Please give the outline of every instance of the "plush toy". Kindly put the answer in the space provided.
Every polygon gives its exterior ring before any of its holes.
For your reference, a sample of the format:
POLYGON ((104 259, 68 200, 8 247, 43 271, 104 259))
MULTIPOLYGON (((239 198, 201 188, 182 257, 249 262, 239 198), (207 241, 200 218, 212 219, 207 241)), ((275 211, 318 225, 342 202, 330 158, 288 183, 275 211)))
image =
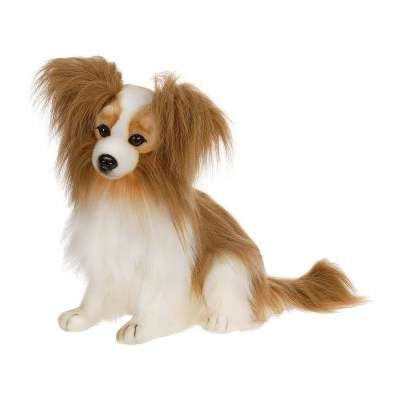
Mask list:
POLYGON ((298 279, 279 279, 266 275, 258 248, 231 215, 206 194, 192 187, 201 166, 222 148, 229 149, 232 139, 222 111, 205 95, 192 85, 179 83, 172 74, 156 77, 154 90, 132 85, 124 85, 115 65, 100 57, 53 59, 39 71, 36 82, 37 95, 51 108, 51 126, 59 136, 58 166, 63 173, 73 208, 67 231, 68 243, 66 251, 67 259, 85 274, 88 284, 80 306, 59 315, 59 326, 66 331, 79 331, 87 329, 100 321, 128 315, 133 318, 117 331, 118 343, 134 344, 178 332, 197 323, 209 331, 221 333, 254 328, 262 324, 270 314, 275 314, 291 307, 320 312, 355 305, 362 300, 353 293, 349 280, 339 269, 325 260, 317 262, 310 271, 298 279))

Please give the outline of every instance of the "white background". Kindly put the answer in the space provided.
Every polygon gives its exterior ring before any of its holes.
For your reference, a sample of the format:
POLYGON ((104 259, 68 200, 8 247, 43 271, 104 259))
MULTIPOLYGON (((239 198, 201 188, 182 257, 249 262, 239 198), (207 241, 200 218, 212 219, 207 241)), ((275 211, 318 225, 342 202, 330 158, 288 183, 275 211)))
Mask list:
POLYGON ((257 2, 159 1, 46 1, 4 2, 0 5, 1 25, 0 103, 1 255, 0 292, 0 397, 4 399, 129 399, 167 398, 176 399, 252 398, 279 399, 398 399, 399 357, 399 198, 400 15, 397 1, 263 1, 257 2), (34 108, 30 96, 33 76, 43 63, 54 57, 99 55, 117 62, 126 82, 151 86, 154 73, 172 70, 207 93, 231 117, 235 148, 235 158, 204 175, 198 184, 235 215, 261 248, 269 274, 292 277, 302 274, 318 259, 326 256, 341 266, 370 303, 330 315, 290 312, 274 318, 257 331, 224 335, 209 334, 198 327, 177 335, 130 347, 116 344, 114 334, 123 321, 102 324, 84 333, 64 333, 56 326, 58 313, 79 304, 84 283, 62 267, 61 233, 69 210, 54 172, 55 146, 48 138, 47 115, 34 108))

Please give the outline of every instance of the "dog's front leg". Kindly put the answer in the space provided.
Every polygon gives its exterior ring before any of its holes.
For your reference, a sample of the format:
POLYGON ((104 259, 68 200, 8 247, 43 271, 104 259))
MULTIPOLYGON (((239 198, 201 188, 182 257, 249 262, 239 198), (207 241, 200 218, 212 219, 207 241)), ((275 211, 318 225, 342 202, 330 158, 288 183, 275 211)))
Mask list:
POLYGON ((143 343, 156 338, 169 335, 187 328, 193 323, 189 314, 188 296, 183 296, 179 298, 174 296, 175 292, 172 288, 169 295, 165 295, 157 300, 151 299, 145 302, 139 300, 135 311, 131 319, 118 330, 116 337, 118 342, 122 344, 136 344, 143 343))
POLYGON ((58 317, 58 322, 61 328, 66 331, 80 331, 85 330, 94 325, 102 319, 103 319, 103 312, 104 294, 101 289, 93 284, 89 284, 87 288, 80 306, 76 308, 64 312, 58 317))

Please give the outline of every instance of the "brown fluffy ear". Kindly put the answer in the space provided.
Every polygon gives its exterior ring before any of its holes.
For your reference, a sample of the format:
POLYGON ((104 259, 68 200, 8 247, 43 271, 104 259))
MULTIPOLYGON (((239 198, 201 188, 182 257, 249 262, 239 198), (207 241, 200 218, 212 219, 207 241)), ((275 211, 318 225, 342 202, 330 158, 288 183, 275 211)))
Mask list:
POLYGON ((92 146, 94 142, 93 132, 96 114, 122 89, 122 81, 121 76, 114 63, 110 63, 100 56, 90 58, 60 58, 51 60, 38 72, 35 83, 35 93, 45 105, 50 105, 51 115, 51 127, 61 136, 58 159, 58 165, 65 173, 67 183, 72 190, 72 196, 75 200, 83 185, 82 180, 86 179, 90 168, 92 146))
POLYGON ((228 151, 231 143, 229 128, 222 112, 210 99, 195 87, 189 84, 177 84, 176 77, 170 74, 157 77, 154 98, 152 104, 152 109, 156 124, 160 134, 160 145, 158 151, 169 171, 187 183, 191 183, 195 177, 202 163, 208 161, 212 155, 219 155, 221 143, 228 151))

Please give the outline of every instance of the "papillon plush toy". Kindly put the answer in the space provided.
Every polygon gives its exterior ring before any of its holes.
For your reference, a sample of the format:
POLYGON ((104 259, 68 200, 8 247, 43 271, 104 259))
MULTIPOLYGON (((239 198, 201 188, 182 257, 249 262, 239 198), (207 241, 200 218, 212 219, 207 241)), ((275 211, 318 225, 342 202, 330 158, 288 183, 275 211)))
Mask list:
POLYGON ((192 85, 179 83, 172 74, 156 77, 154 90, 123 83, 115 64, 100 57, 53 59, 38 72, 36 90, 41 99, 50 106, 52 127, 59 136, 58 165, 64 175, 73 208, 67 231, 68 242, 66 253, 68 260, 86 275, 87 289, 79 306, 60 315, 59 324, 65 331, 79 331, 87 329, 100 321, 127 315, 132 317, 117 333, 118 343, 134 344, 174 333, 197 324, 210 331, 221 333, 254 328, 262 324, 268 316, 292 307, 314 311, 328 311, 357 304, 360 300, 353 292, 349 281, 343 273, 328 261, 318 261, 309 272, 297 279, 279 279, 266 275, 258 248, 231 215, 206 194, 197 190, 192 186, 201 166, 222 148, 229 149, 231 140, 227 123, 222 112, 209 98, 192 85))

